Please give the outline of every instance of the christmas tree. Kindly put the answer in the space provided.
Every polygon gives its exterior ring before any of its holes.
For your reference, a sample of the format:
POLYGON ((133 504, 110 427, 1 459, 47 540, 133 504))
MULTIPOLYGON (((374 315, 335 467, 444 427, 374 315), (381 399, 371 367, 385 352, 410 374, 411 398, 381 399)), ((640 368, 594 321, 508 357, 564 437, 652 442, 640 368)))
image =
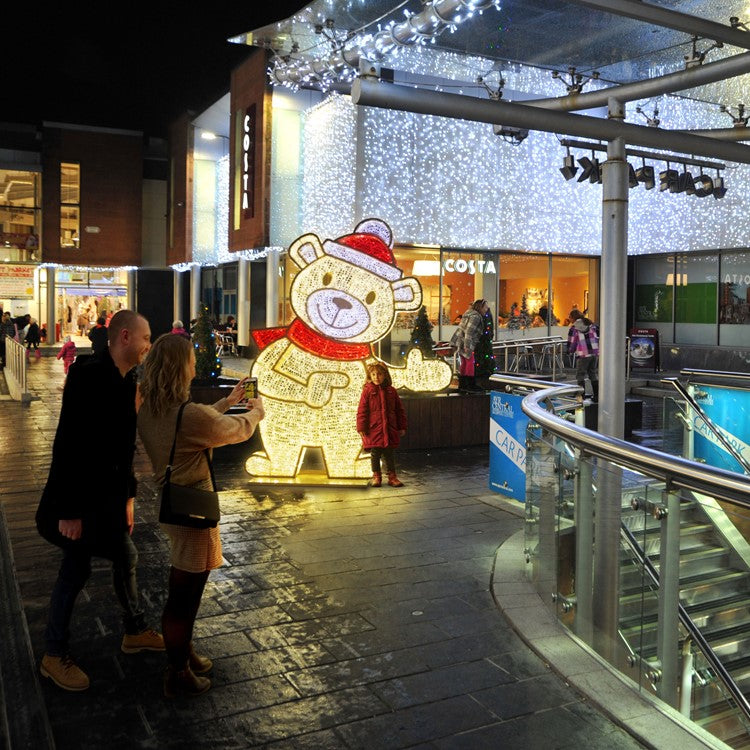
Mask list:
POLYGON ((193 330, 193 343, 195 348, 196 364, 196 379, 202 381, 215 381, 221 373, 222 364, 216 353, 216 346, 213 322, 211 318, 208 306, 201 302, 201 309, 193 330))
POLYGON ((417 314, 414 327, 411 334, 410 341, 411 345, 419 348, 425 357, 435 357, 433 349, 435 343, 431 335, 433 327, 428 318, 427 314, 426 307, 422 306, 417 314))
POLYGON ((492 348, 492 344, 494 335, 494 325, 492 312, 488 309, 484 316, 484 327, 482 333, 475 349, 475 376, 489 376, 495 372, 495 359, 492 348))

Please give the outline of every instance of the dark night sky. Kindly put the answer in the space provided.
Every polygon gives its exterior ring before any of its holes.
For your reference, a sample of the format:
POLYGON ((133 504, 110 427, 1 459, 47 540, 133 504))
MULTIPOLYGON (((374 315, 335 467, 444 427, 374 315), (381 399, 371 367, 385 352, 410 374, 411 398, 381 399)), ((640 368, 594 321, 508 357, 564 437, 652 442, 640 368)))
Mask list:
POLYGON ((248 55, 250 48, 226 42, 226 38, 287 17, 307 4, 292 0, 222 2, 199 4, 157 3, 132 5, 125 3, 68 3, 43 13, 35 3, 29 13, 29 34, 14 33, 4 40, 4 89, 11 94, 0 105, 0 120, 33 123, 45 120, 142 130, 152 135, 165 136, 168 123, 186 109, 201 111, 229 89, 229 72, 248 55))

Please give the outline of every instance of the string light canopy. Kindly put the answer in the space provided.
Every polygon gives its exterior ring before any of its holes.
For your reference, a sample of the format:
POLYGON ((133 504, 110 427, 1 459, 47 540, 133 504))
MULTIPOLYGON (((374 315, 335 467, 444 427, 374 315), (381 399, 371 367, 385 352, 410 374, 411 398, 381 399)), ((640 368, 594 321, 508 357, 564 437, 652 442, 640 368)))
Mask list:
POLYGON ((326 56, 311 57, 294 52, 277 58, 267 72, 272 83, 296 89, 303 85, 317 85, 326 90, 335 82, 349 82, 356 77, 361 59, 376 63, 388 62, 398 56, 400 50, 415 45, 434 44, 437 37, 446 31, 454 32, 460 24, 489 9, 500 10, 500 0, 428 0, 419 12, 404 11, 405 20, 399 22, 392 20, 373 33, 364 33, 339 37, 329 36, 331 52, 326 56))

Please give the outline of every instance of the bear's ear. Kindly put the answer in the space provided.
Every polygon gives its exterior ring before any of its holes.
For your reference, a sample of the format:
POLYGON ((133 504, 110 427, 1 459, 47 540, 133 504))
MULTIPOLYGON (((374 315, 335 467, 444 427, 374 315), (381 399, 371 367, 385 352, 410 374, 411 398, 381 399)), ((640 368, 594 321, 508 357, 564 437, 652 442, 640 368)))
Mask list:
POLYGON ((325 251, 317 235, 310 233, 298 237, 292 244, 289 249, 289 256, 301 269, 311 263, 315 260, 325 255, 325 251))
POLYGON ((422 292, 420 283, 416 278, 410 277, 406 277, 395 281, 392 284, 396 310, 405 312, 416 311, 421 307, 422 301, 422 292))

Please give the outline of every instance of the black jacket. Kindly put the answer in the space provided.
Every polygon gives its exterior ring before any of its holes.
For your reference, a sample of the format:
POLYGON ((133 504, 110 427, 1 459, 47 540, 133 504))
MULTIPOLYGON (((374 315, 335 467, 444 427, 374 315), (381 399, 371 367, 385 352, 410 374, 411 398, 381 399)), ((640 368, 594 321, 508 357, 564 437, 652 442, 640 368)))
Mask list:
POLYGON ((37 526, 42 537, 62 546, 71 542, 60 535, 57 528, 59 519, 83 519, 83 539, 91 543, 103 543, 127 529, 125 511, 127 500, 135 496, 136 484, 133 469, 136 433, 135 395, 136 391, 135 368, 123 378, 106 349, 101 355, 80 355, 69 369, 64 390, 59 421, 53 445, 51 466, 36 516, 37 526))
POLYGON ((108 348, 108 329, 104 326, 97 325, 89 331, 88 336, 92 344, 92 349, 95 354, 99 354, 108 348))

